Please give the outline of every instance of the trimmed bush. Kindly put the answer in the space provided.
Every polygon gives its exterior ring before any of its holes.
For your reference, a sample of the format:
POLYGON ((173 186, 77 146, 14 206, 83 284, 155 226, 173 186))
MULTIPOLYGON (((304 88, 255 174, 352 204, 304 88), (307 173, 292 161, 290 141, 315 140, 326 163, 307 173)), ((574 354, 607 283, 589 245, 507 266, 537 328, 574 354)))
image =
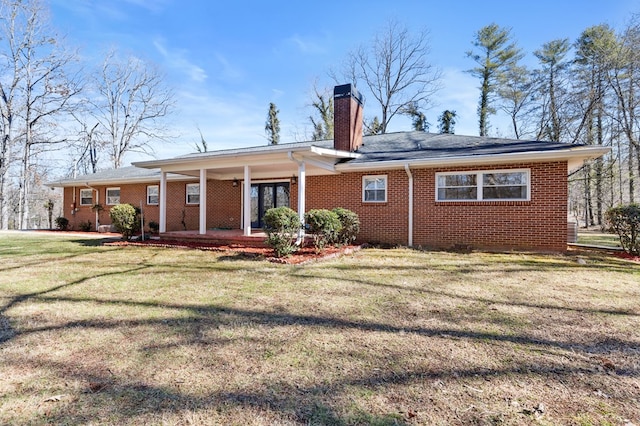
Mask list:
POLYGON ((67 230, 69 225, 69 221, 67 218, 63 217, 60 216, 55 219, 55 222, 57 229, 64 231, 66 231, 67 230))
POLYGON ((139 216, 139 212, 132 204, 119 204, 114 206, 110 210, 110 215, 112 223, 117 232, 121 233, 124 240, 130 240, 134 233, 140 230, 139 216))
POLYGON ((267 234, 267 244, 273 248, 276 257, 282 257, 287 256, 296 251, 295 239, 301 227, 299 216, 295 211, 287 207, 278 207, 267 210, 263 219, 264 225, 263 229, 267 234))
POLYGON ((148 225, 150 230, 152 233, 157 234, 159 231, 159 223, 158 223, 154 221, 150 221, 148 225))
POLYGON ((605 218, 610 227, 618 234, 622 248, 628 253, 634 255, 640 255, 640 205, 633 202, 633 204, 619 206, 608 209, 605 214, 605 218))
POLYGON ((338 217, 341 224, 341 228, 336 237, 335 243, 346 245, 355 241, 358 233, 360 224, 358 215, 354 212, 344 208, 338 207, 332 210, 338 217))
POLYGON ((335 212, 324 209, 311 209, 305 215, 305 221, 308 227, 309 232, 313 233, 314 245, 317 251, 321 251, 327 244, 337 240, 337 238, 341 230, 342 226, 338 216, 335 212))
POLYGON ((92 230, 92 225, 91 221, 88 221, 84 222, 80 222, 78 226, 81 232, 88 232, 92 230))

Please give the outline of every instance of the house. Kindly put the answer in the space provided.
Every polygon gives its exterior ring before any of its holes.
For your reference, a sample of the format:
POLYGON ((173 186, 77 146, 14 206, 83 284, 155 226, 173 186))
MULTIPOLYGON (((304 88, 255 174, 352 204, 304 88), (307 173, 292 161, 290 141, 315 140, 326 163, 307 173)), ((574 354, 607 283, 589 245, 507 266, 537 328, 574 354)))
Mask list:
POLYGON ((109 223, 108 212, 97 213, 90 208, 98 202, 107 210, 113 205, 126 202, 143 207, 146 219, 158 222, 161 233, 188 229, 205 236, 210 229, 239 229, 246 237, 261 228, 263 214, 269 207, 290 206, 302 216, 308 209, 343 207, 356 212, 361 220, 360 241, 439 248, 461 245, 484 248, 565 251, 567 242, 568 172, 606 153, 609 148, 552 142, 503 139, 417 132, 404 132, 362 137, 363 100, 354 86, 346 84, 334 88, 334 140, 314 141, 199 153, 166 159, 137 162, 131 167, 55 182, 50 185, 64 188, 65 215, 74 229, 83 221, 109 223))

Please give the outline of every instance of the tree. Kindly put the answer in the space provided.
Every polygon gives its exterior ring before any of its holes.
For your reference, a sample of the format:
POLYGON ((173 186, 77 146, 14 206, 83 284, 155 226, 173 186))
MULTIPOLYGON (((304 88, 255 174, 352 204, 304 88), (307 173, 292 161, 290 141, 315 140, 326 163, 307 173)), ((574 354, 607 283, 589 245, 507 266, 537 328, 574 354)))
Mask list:
POLYGON ((196 141, 195 147, 198 153, 204 153, 208 152, 208 144, 204 138, 202 132, 199 127, 198 130, 201 139, 199 143, 197 142, 196 141))
POLYGON ((475 35, 473 44, 477 51, 468 51, 467 56, 475 61, 479 66, 469 70, 470 74, 481 79, 481 91, 478 109, 479 121, 479 136, 488 136, 488 116, 497 112, 492 106, 499 81, 508 70, 517 64, 523 55, 512 38, 510 29, 501 28, 494 23, 480 29, 475 35))
POLYGON ((334 135, 334 113, 333 98, 331 94, 328 90, 320 91, 314 83, 311 106, 318 117, 310 116, 309 118, 313 128, 312 140, 320 140, 333 139, 334 135))
POLYGON ((265 130, 269 144, 274 145, 278 145, 280 138, 280 124, 278 116, 279 111, 274 103, 270 103, 267 118, 265 125, 265 130))
POLYGON ((457 115, 455 110, 453 111, 449 110, 445 110, 438 119, 439 125, 439 132, 442 134, 455 134, 455 127, 456 119, 457 115))
POLYGON ((565 127, 561 113, 562 106, 565 102, 566 92, 564 88, 565 75, 570 63, 565 59, 570 48, 569 39, 557 39, 543 44, 542 48, 534 52, 542 68, 537 72, 538 80, 538 92, 541 103, 540 117, 536 139, 562 140, 565 127))
MULTIPOLYGON (((614 31, 607 25, 598 25, 587 28, 581 35, 576 43, 576 51, 577 81, 581 82, 581 97, 584 107, 583 125, 584 141, 587 144, 605 145, 605 121, 607 116, 605 101, 609 88, 607 83, 610 66, 610 52, 615 49, 616 39, 614 31)), ((596 221, 599 226, 604 224, 603 162, 602 158, 598 158, 594 165, 594 174, 596 198, 596 221)), ((586 199, 590 199, 588 193, 586 199)), ((591 189, 587 186, 587 190, 591 189)))
MULTIPOLYGON (((348 55, 340 77, 368 90, 380 107, 379 132, 386 133, 390 121, 412 104, 423 110, 430 104, 431 97, 439 88, 440 72, 428 62, 429 47, 427 30, 413 35, 406 27, 392 20, 380 31, 375 36, 371 44, 361 46, 348 55)), ((331 72, 337 83, 339 79, 335 72, 331 72)))
POLYGON ((97 99, 91 101, 94 108, 92 115, 99 123, 114 169, 121 167, 125 155, 130 152, 147 152, 152 150, 151 141, 167 139, 167 132, 163 120, 171 113, 174 104, 172 91, 164 85, 163 78, 156 69, 138 58, 130 56, 124 60, 118 58, 115 51, 111 51, 107 55, 95 80, 96 89, 99 95, 97 99))
POLYGON ((365 129, 364 133, 368 136, 381 134, 383 133, 382 131, 381 124, 377 116, 373 116, 375 117, 370 121, 369 122, 365 121, 364 124, 365 129))
POLYGON ((499 83, 498 94, 500 98, 500 109, 510 117, 513 132, 516 139, 520 139, 526 128, 528 107, 532 100, 532 93, 534 89, 534 85, 530 73, 526 67, 514 65, 508 69, 501 75, 499 83))
POLYGON ((407 106, 407 107, 402 114, 408 115, 412 120, 412 124, 413 130, 418 131, 427 132, 429 131, 430 123, 428 123, 426 116, 423 112, 419 110, 418 106, 414 103, 407 106))
POLYGON ((70 105, 82 88, 76 78, 69 72, 76 56, 66 51, 54 31, 49 27, 45 8, 38 0, 16 1, 3 0, 0 4, 2 23, 0 38, 3 42, 1 70, 3 74, 2 99, 2 145, 0 151, 0 196, 3 213, 3 228, 9 220, 5 197, 7 187, 8 153, 13 147, 20 165, 18 182, 17 227, 21 229, 28 226, 31 188, 38 178, 36 156, 40 153, 52 149, 55 144, 66 141, 57 130, 59 117, 69 112, 70 105))

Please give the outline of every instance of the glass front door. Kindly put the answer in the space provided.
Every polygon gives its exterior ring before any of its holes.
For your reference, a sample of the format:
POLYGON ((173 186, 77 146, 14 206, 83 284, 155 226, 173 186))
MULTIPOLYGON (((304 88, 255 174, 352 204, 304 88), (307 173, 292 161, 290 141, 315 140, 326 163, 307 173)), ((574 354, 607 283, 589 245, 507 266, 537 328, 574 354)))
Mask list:
POLYGON ((263 218, 266 211, 271 208, 284 206, 288 208, 290 203, 289 186, 289 182, 283 183, 268 183, 252 184, 251 189, 251 228, 263 228, 263 218))

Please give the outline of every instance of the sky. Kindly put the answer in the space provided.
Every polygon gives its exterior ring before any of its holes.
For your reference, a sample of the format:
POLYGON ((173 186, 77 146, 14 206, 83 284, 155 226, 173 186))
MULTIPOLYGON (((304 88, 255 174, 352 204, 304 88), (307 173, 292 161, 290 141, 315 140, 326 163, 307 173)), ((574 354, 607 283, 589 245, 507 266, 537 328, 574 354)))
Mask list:
MULTIPOLYGON (((512 35, 526 54, 525 63, 535 67, 534 51, 550 40, 564 38, 574 41, 589 26, 605 23, 620 30, 634 13, 640 13, 640 3, 635 0, 596 0, 476 1, 460 0, 452 2, 389 0, 356 1, 342 0, 307 1, 131 0, 49 0, 53 25, 71 46, 78 48, 86 65, 100 63, 109 49, 116 48, 121 54, 131 54, 156 65, 175 94, 176 108, 170 119, 172 141, 155 144, 153 156, 134 154, 127 156, 125 163, 154 158, 166 158, 193 152, 202 132, 210 150, 262 145, 267 143, 264 129, 269 103, 274 102, 280 111, 281 143, 309 140, 310 91, 315 81, 319 87, 332 87, 336 83, 327 75, 331 68, 339 68, 349 51, 368 42, 392 18, 416 32, 426 29, 429 33, 431 50, 427 60, 442 71, 441 88, 433 98, 434 106, 425 113, 435 132, 437 117, 444 109, 456 110, 458 118, 455 128, 457 134, 477 135, 478 80, 465 72, 475 65, 464 53, 471 49, 475 31, 491 23, 510 28, 512 35)), ((491 116, 491 134, 510 137, 506 120, 491 116)), ((389 131, 410 130, 410 121, 402 117, 391 122, 389 131)), ((379 113, 375 104, 367 101, 365 92, 365 118, 379 113)))

